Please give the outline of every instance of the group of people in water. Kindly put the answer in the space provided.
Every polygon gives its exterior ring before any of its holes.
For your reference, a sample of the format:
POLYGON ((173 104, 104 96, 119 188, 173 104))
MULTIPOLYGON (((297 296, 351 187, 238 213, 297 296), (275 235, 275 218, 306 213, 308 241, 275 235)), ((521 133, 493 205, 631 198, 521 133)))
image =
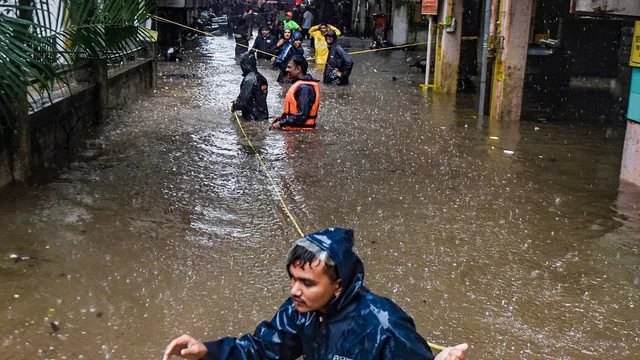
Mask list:
MULTIPOLYGON (((272 60, 272 67, 279 72, 277 82, 285 84, 292 84, 286 95, 283 113, 272 120, 271 128, 286 130, 313 130, 316 126, 320 97, 319 82, 307 73, 308 65, 303 44, 303 36, 300 31, 301 27, 292 19, 293 13, 287 12, 285 20, 278 25, 270 20, 260 28, 252 47, 248 47, 251 30, 242 20, 235 28, 234 35, 236 42, 236 54, 243 54, 240 63, 243 74, 240 94, 232 105, 232 111, 241 111, 246 121, 263 121, 269 118, 266 102, 268 91, 268 81, 257 69, 257 59, 272 60)), ((338 43, 338 38, 341 34, 339 29, 331 25, 322 23, 308 29, 308 34, 312 39, 315 50, 314 63, 323 69, 322 83, 330 85, 348 85, 351 72, 354 64, 347 52, 338 43)))
MULTIPOLYGON (((286 268, 290 281, 290 296, 279 308, 271 321, 265 321, 259 324, 253 334, 246 334, 240 337, 225 337, 217 340, 204 342, 186 334, 172 340, 164 351, 163 360, 169 360, 173 355, 188 359, 222 360, 271 359, 358 360, 465 360, 466 344, 443 348, 436 357, 432 352, 431 347, 417 331, 413 319, 391 300, 374 294, 364 286, 364 264, 353 249, 355 239, 353 229, 328 228, 299 238, 287 253, 286 268)), ((264 121, 269 119, 267 104, 268 81, 257 69, 257 58, 273 61, 273 68, 279 71, 278 82, 291 84, 286 94, 283 113, 273 119, 269 128, 287 130, 312 130, 316 127, 320 96, 320 83, 307 73, 309 63, 304 56, 303 40, 296 23, 291 20, 291 13, 287 13, 282 29, 263 25, 253 47, 249 48, 248 41, 240 46, 243 50, 240 64, 243 74, 240 93, 231 106, 232 111, 241 111, 246 121, 264 121)), ((348 85, 353 63, 348 54, 337 43, 340 30, 325 23, 308 29, 315 42, 315 63, 324 67, 322 82, 329 85, 348 85)), ((239 37, 251 37, 249 31, 239 37)))

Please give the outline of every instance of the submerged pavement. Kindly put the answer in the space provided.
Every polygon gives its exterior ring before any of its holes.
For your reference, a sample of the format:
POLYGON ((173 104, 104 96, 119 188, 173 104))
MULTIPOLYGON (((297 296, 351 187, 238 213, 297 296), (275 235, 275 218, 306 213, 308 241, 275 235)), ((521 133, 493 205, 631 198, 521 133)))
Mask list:
MULTIPOLYGON (((353 56, 356 63, 349 87, 323 87, 318 130, 310 134, 266 131, 267 124, 246 124, 248 134, 272 169, 279 188, 306 233, 330 226, 354 227, 356 231, 356 251, 364 259, 368 288, 395 301, 414 317, 419 332, 431 342, 448 346, 468 341, 472 359, 566 359, 599 358, 632 359, 640 357, 639 267, 640 195, 637 188, 617 184, 623 132, 585 121, 498 123, 476 118, 474 97, 423 94, 416 88, 424 76, 409 66, 422 53, 397 51, 353 56)), ((72 163, 55 177, 13 187, 0 193, 0 283, 0 351, 4 358, 82 359, 158 359, 169 340, 185 332, 203 340, 253 331, 259 321, 270 318, 289 292, 283 257, 297 233, 276 201, 277 197, 226 107, 238 95, 241 73, 233 56, 233 41, 225 38, 201 39, 181 63, 160 63, 159 88, 115 112, 72 163)), ((274 82, 277 75, 266 62, 258 65, 270 83, 269 104, 272 117, 281 111, 286 88, 274 82)), ((363 48, 364 42, 344 39, 355 51, 363 48)))

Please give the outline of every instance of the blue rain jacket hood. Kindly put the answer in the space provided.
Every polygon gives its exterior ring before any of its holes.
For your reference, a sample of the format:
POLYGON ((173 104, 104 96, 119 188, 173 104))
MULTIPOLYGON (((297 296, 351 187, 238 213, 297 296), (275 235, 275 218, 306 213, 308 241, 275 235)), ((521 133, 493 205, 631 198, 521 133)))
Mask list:
POLYGON ((354 233, 352 229, 333 228, 329 228, 318 232, 307 235, 304 238, 328 253, 336 265, 339 277, 342 281, 341 286, 341 294, 330 302, 325 309, 324 314, 329 315, 337 312, 358 297, 364 281, 364 267, 360 258, 353 252, 354 238, 354 233))
POLYGON ((245 360, 272 359, 293 360, 301 357, 306 360, 387 360, 432 360, 433 356, 427 343, 416 331, 413 320, 391 300, 375 295, 363 286, 364 276, 364 268, 361 260, 353 251, 354 236, 352 229, 330 228, 306 236, 304 238, 327 252, 337 267, 342 283, 341 295, 331 300, 325 310, 302 313, 297 311, 291 298, 282 304, 271 321, 265 321, 258 326, 253 334, 247 334, 239 338, 229 337, 206 343, 207 353, 205 360, 245 360))

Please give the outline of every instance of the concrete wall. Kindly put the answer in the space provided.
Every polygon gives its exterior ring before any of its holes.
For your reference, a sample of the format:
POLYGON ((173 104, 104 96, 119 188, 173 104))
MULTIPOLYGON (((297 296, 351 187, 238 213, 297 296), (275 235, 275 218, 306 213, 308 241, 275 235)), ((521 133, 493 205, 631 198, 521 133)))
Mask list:
POLYGON ((440 44, 441 52, 440 56, 436 55, 437 60, 435 75, 435 81, 438 91, 452 93, 457 92, 457 82, 459 70, 462 29, 463 17, 463 1, 457 1, 455 2, 447 2, 439 10, 438 22, 443 23, 447 23, 447 17, 451 17, 455 19, 455 26, 449 26, 452 32, 446 31, 440 31, 440 44))
POLYGON ((409 28, 408 9, 406 5, 398 7, 394 7, 392 19, 392 24, 393 30, 391 40, 392 44, 398 44, 398 45, 407 43, 409 28))
POLYGON ((39 170, 44 169, 67 159, 79 145, 83 136, 92 125, 97 123, 101 107, 108 109, 118 108, 151 87, 155 76, 154 61, 148 60, 109 75, 108 82, 108 104, 100 104, 100 97, 94 84, 74 91, 73 95, 61 99, 27 116, 27 120, 22 129, 11 134, 11 140, 6 133, 0 144, 0 188, 16 180, 24 180, 39 170))

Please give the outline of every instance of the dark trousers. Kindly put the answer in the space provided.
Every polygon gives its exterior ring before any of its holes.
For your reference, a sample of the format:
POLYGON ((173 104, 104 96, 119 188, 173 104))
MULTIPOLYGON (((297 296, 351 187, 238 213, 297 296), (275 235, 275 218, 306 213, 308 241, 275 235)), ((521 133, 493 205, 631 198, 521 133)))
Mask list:
POLYGON ((310 39, 309 30, 310 29, 306 29, 302 28, 302 38, 305 39, 310 39))

